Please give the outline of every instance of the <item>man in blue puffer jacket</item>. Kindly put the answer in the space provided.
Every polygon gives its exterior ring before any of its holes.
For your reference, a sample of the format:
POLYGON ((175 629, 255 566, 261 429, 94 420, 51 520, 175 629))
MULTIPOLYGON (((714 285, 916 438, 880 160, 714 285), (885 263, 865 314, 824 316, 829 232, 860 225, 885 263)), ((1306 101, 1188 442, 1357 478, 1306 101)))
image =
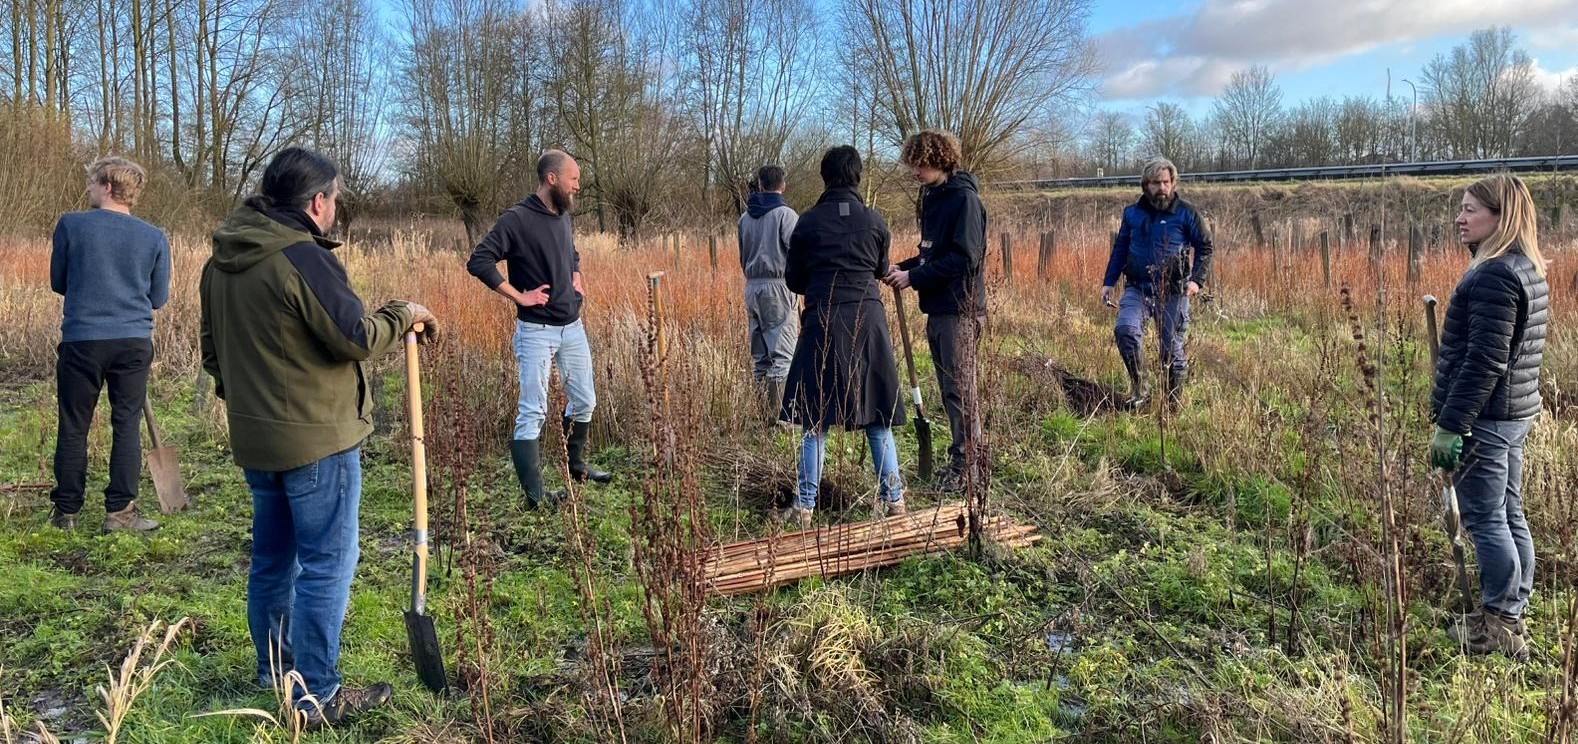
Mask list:
POLYGON ((1142 173, 1143 194, 1136 204, 1127 207, 1108 262, 1101 294, 1104 305, 1119 310, 1114 335, 1130 380, 1131 394, 1124 406, 1137 409, 1149 399, 1149 387, 1140 357, 1145 319, 1154 318, 1160 326, 1162 359, 1168 370, 1167 391, 1169 405, 1178 406, 1187 371, 1185 350, 1190 300, 1209 281, 1213 243, 1204 220, 1193 206, 1176 195, 1177 167, 1164 157, 1147 162, 1142 173), (1120 302, 1113 303, 1113 294, 1120 274, 1126 281, 1120 302))

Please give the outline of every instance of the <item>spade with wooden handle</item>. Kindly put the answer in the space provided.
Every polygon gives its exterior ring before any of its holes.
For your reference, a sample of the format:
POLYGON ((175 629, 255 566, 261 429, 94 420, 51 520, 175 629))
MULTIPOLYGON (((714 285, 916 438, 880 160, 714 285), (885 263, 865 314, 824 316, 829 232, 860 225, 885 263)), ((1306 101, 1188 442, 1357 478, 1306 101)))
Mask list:
MULTIPOLYGON (((1474 608, 1474 602, 1468 576, 1460 508, 1451 472, 1440 469, 1439 473, 1444 483, 1441 493, 1443 512, 1443 526, 1450 542, 1456 573, 1455 582, 1459 592, 1460 613, 1468 613, 1474 608)), ((1431 359, 1433 376, 1439 356, 1439 344, 1437 310, 1437 300, 1432 294, 1422 297, 1425 308, 1426 333, 1431 359)))
POLYGON ((433 618, 426 613, 426 586, 428 557, 427 478, 425 459, 425 438, 417 336, 424 330, 423 323, 416 323, 405 334, 408 409, 412 442, 413 492, 414 502, 412 599, 410 608, 404 614, 409 643, 418 676, 422 683, 435 693, 447 689, 447 676, 433 618))
POLYGON ((917 475, 922 482, 931 480, 933 473, 933 444, 931 424, 924 414, 919 383, 913 355, 912 347, 901 290, 894 287, 895 307, 911 389, 911 396, 915 411, 914 425, 918 451, 917 475))
POLYGON ((145 395, 143 411, 149 434, 149 448, 146 455, 148 465, 162 513, 171 514, 183 509, 189 502, 179 469, 179 453, 177 448, 165 445, 162 434, 156 422, 149 398, 145 395))

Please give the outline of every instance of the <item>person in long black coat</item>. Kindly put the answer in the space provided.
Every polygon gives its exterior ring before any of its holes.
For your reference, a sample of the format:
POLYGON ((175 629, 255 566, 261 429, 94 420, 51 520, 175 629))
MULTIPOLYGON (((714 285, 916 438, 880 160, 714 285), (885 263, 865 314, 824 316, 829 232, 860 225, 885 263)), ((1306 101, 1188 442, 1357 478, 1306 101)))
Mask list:
POLYGON ((1550 311, 1544 261, 1539 249, 1535 204, 1525 184, 1515 176, 1498 173, 1466 188, 1456 225, 1473 258, 1454 291, 1445 318, 1430 405, 1435 427, 1431 448, 1432 465, 1452 473, 1464 528, 1472 538, 1478 559, 1481 589, 1480 607, 1449 629, 1449 636, 1472 653, 1499 652, 1522 661, 1529 657, 1529 636, 1524 617, 1534 583, 1535 552, 1521 497, 1525 441, 1542 409, 1540 376, 1550 311))
POLYGON ((839 146, 827 151, 820 166, 825 189, 815 206, 801 216, 791 236, 785 274, 788 289, 805 297, 800 335, 786 381, 780 419, 803 426, 797 502, 793 509, 802 529, 810 526, 816 501, 825 451, 825 435, 830 426, 865 429, 878 476, 881 505, 889 515, 904 512, 903 489, 892 427, 905 422, 898 374, 878 282, 889 268, 890 233, 879 212, 865 205, 858 191, 863 166, 854 147, 839 146))

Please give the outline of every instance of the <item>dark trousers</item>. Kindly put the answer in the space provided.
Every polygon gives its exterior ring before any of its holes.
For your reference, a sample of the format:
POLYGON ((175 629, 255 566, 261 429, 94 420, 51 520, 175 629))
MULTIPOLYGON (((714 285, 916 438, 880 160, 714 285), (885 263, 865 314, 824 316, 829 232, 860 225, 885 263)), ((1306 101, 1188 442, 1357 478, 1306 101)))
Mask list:
POLYGON ((965 391, 974 387, 976 380, 976 360, 984 317, 966 317, 954 314, 927 315, 927 338, 939 385, 941 399, 949 421, 951 441, 948 451, 950 462, 949 467, 961 472, 964 466, 966 441, 970 428, 966 420, 964 408, 965 391))
POLYGON ((56 485, 50 498, 59 511, 73 515, 84 506, 87 463, 87 436, 102 389, 108 388, 113 436, 109 467, 109 483, 104 493, 107 512, 121 511, 137 497, 141 472, 140 422, 153 350, 152 340, 135 338, 60 343, 58 347, 57 376, 58 422, 54 469, 56 485))

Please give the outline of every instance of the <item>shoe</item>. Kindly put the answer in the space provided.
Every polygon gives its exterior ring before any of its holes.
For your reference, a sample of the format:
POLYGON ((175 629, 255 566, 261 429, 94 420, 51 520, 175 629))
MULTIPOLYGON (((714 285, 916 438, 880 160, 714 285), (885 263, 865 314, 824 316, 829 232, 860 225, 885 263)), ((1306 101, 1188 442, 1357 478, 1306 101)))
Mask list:
POLYGON ((800 531, 808 531, 813 529, 814 515, 814 510, 800 508, 796 506, 791 506, 780 511, 777 516, 779 522, 787 529, 792 525, 796 525, 800 531))
POLYGON ((527 507, 533 510, 547 506, 551 506, 564 500, 566 494, 563 490, 545 491, 541 476, 541 452, 539 438, 530 440, 512 440, 510 447, 513 466, 520 486, 527 499, 527 507))
POLYGON ((578 422, 566 417, 563 421, 569 469, 572 478, 579 482, 589 481, 600 485, 612 481, 612 474, 592 468, 585 462, 585 452, 589 438, 590 422, 578 422))
POLYGON ((392 686, 386 683, 376 683, 363 688, 350 688, 342 685, 329 700, 316 705, 308 705, 303 709, 306 714, 306 729, 310 731, 321 729, 325 726, 335 726, 358 714, 383 706, 389 701, 392 695, 392 686))
POLYGON ((77 525, 77 513, 63 513, 58 507, 52 507, 50 514, 50 524, 54 527, 66 531, 71 531, 76 529, 77 525))
POLYGON ((769 426, 781 425, 780 414, 785 383, 784 380, 774 379, 767 379, 765 383, 763 406, 766 422, 769 426))
POLYGON ((901 498, 896 501, 888 502, 881 502, 881 509, 878 515, 888 517, 901 516, 907 514, 907 509, 906 502, 901 498))
POLYGON ((963 491, 965 487, 963 467, 951 465, 937 474, 934 485, 937 490, 944 493, 958 493, 963 491))
POLYGON ((1506 618, 1497 613, 1487 613, 1477 610, 1464 617, 1463 621, 1449 629, 1448 634, 1454 641, 1465 647, 1469 653, 1482 655, 1493 653, 1501 653, 1520 662, 1527 661, 1530 655, 1527 629, 1521 618, 1515 619, 1506 618))
POLYGON ((135 502, 131 502, 120 511, 107 513, 103 528, 106 533, 120 531, 124 531, 136 533, 146 533, 159 529, 159 524, 155 521, 142 517, 138 511, 135 502))

